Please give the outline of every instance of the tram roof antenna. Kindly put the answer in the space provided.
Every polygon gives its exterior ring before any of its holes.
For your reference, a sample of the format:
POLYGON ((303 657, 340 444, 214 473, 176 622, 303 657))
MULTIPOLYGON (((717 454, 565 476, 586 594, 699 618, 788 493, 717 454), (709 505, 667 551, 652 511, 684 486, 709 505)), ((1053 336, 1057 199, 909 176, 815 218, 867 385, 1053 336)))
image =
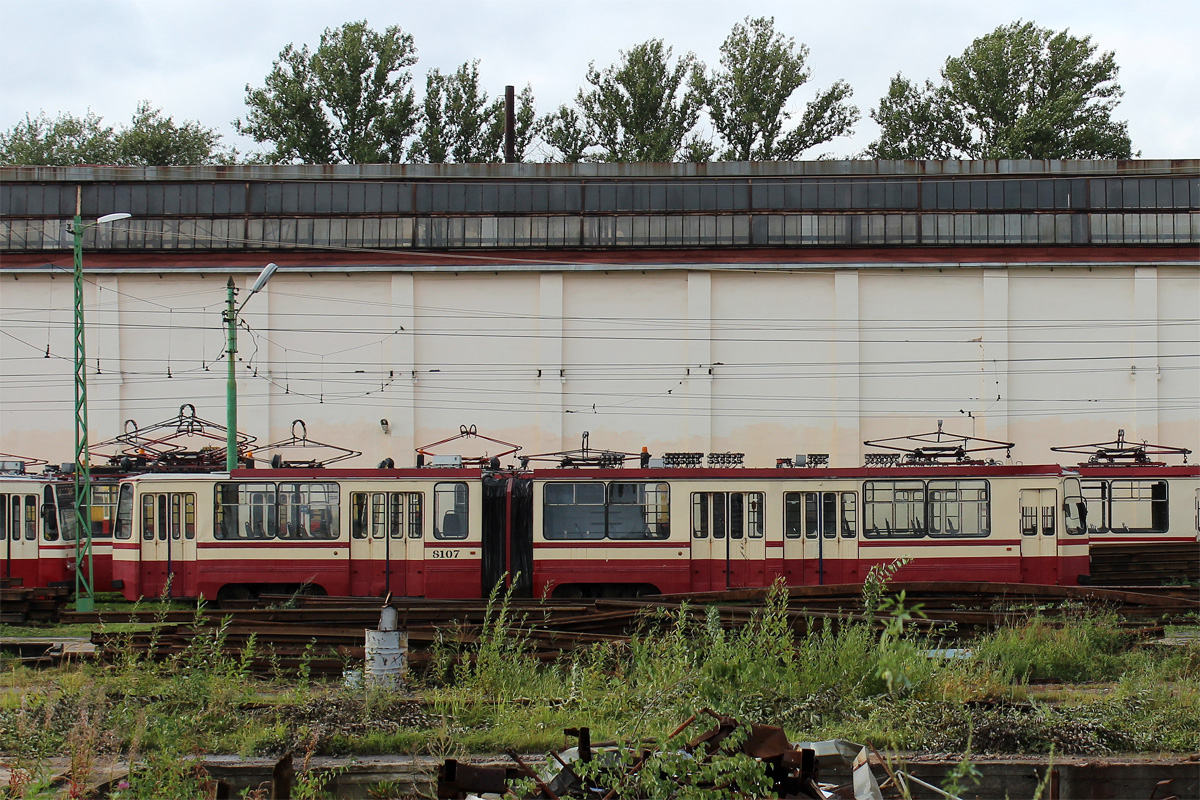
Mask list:
POLYGON ((584 431, 581 438, 581 447, 576 449, 536 454, 522 457, 523 462, 538 461, 553 463, 560 467, 621 468, 626 460, 641 457, 639 454, 604 449, 596 450, 589 447, 590 432, 584 431))
POLYGON ((343 447, 318 441, 308 437, 306 426, 303 420, 298 419, 293 421, 291 428, 291 437, 256 448, 259 453, 299 449, 315 449, 332 451, 331 455, 321 458, 312 458, 301 460, 288 460, 281 452, 276 452, 271 461, 273 468, 322 468, 334 463, 363 455, 360 451, 356 451, 343 447))
POLYGON ((943 430, 943 420, 937 420, 937 430, 924 433, 864 441, 864 445, 902 453, 904 464, 924 464, 953 463, 958 464, 985 463, 969 454, 999 450, 1006 450, 1006 457, 1011 457, 1011 450, 1016 443, 988 439, 971 435, 950 433, 943 430))
POLYGON ((519 445, 497 439, 478 433, 476 425, 459 425, 459 433, 441 440, 415 448, 415 452, 420 456, 431 456, 438 455, 431 450, 447 443, 463 439, 478 439, 500 445, 507 449, 491 454, 486 453, 482 456, 462 457, 462 464, 484 468, 491 460, 514 454, 523 448, 519 445))
POLYGON ((1119 429, 1115 441, 1053 447, 1051 451, 1080 454, 1089 456, 1087 462, 1081 462, 1079 466, 1120 466, 1125 465, 1148 466, 1167 466, 1166 462, 1153 460, 1153 456, 1182 456, 1182 463, 1186 465, 1188 456, 1192 453, 1191 449, 1166 445, 1148 443, 1144 440, 1139 444, 1126 441, 1125 429, 1119 429))

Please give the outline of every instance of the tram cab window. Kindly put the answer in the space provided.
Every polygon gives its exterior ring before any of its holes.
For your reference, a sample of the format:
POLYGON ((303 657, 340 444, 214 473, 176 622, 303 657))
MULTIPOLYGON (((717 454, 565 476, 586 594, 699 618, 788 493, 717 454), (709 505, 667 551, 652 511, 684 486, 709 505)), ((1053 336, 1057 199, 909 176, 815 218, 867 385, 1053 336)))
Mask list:
POLYGON ((57 541, 59 537, 59 531, 55 490, 48 485, 43 492, 42 516, 43 522, 43 538, 47 541, 57 541))
POLYGON ((120 487, 117 508, 116 519, 114 529, 114 536, 118 539, 131 539, 133 528, 133 485, 125 484, 120 487))
POLYGON ((442 540, 465 540, 469 534, 469 502, 468 485, 464 482, 447 482, 434 485, 434 538, 442 540))
POLYGON ((57 500, 58 518, 58 528, 64 541, 72 541, 76 538, 77 522, 75 507, 75 490, 73 484, 58 484, 55 492, 57 500))

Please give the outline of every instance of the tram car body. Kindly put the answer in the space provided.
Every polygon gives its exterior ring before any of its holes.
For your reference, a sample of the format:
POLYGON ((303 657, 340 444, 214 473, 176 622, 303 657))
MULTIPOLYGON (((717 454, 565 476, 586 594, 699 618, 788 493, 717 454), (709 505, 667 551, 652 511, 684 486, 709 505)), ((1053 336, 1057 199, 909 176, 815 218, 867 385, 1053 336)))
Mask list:
MULTIPOLYGON (((25 474, 15 470, 0 475, 0 576, 26 587, 39 587, 74 584, 76 541, 75 487, 70 477, 59 474, 25 474)), ((117 488, 116 480, 93 481, 91 512, 93 589, 99 591, 112 591, 112 526, 115 519, 117 488)))
POLYGON ((1098 584, 1131 586, 1185 583, 1194 585, 1200 578, 1200 466, 1153 464, 1139 465, 1114 464, 1110 465, 1082 465, 1078 468, 1087 509, 1087 523, 1094 582, 1098 584))
POLYGON ((1200 465, 1118 465, 1106 466, 1080 465, 1078 469, 1088 510, 1087 527, 1093 544, 1143 543, 1152 541, 1167 542, 1200 542, 1200 465))
POLYGON ((360 470, 258 469, 211 475, 141 475, 121 481, 113 543, 113 573, 130 599, 163 595, 226 600, 270 592, 310 591, 336 595, 465 598, 484 596, 498 581, 514 582, 518 596, 614 596, 767 586, 780 577, 793 586, 861 582, 872 566, 907 557, 900 579, 1076 584, 1088 574, 1088 540, 1078 475, 1056 467, 927 465, 853 469, 631 468, 559 468, 528 472, 449 468, 360 470))

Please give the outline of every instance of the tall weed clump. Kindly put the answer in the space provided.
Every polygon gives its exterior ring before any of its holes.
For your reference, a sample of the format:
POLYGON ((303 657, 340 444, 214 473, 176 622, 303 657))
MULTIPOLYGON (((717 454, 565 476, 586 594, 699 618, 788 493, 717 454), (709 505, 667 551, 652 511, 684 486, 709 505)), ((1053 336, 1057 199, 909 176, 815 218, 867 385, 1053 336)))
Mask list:
POLYGON ((980 638, 973 647, 974 654, 980 662, 996 670, 1008 681, 1053 680, 1068 682, 1114 680, 1122 674, 1128 649, 1134 637, 1120 628, 1118 616, 1110 612, 1086 611, 1076 617, 1060 622, 1050 620, 1039 614, 1021 624, 1001 628, 980 638))

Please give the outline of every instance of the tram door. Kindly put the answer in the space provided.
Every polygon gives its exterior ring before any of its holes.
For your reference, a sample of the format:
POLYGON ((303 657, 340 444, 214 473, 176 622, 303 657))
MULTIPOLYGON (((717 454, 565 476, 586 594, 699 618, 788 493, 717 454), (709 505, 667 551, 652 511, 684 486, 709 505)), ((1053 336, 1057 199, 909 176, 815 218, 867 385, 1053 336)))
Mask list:
POLYGON ((692 497, 692 558, 701 563, 692 565, 696 590, 718 590, 766 586, 766 572, 763 518, 763 492, 693 492, 692 497))
POLYGON ((352 595, 365 597, 392 596, 418 596, 424 594, 424 549, 426 500, 423 492, 353 492, 351 496, 351 529, 350 586, 352 595))
POLYGON ((513 597, 531 597, 533 582, 532 517, 532 481, 525 476, 484 475, 483 489, 481 540, 481 591, 485 597, 507 576, 513 587, 513 597))
POLYGON ((195 597, 197 572, 196 557, 196 494, 192 492, 146 492, 141 495, 140 516, 141 569, 140 591, 143 597, 195 597))
POLYGON ((21 578, 26 586, 36 585, 38 577, 38 521, 40 510, 40 499, 37 493, 0 493, 0 557, 4 561, 0 568, 0 576, 6 579, 21 578))
POLYGON ((853 491, 787 492, 785 503, 795 517, 794 523, 802 540, 800 577, 802 585, 820 585, 850 583, 859 580, 857 559, 858 493, 853 491))
POLYGON ((1057 495, 1057 489, 1020 489, 1021 581, 1025 583, 1053 585, 1059 582, 1059 541, 1057 495))

